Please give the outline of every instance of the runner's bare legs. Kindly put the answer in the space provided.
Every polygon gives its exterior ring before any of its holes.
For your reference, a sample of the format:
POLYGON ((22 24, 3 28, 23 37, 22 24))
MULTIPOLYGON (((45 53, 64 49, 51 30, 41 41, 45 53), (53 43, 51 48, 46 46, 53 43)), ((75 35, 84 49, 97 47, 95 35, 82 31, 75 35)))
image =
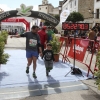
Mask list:
POLYGON ((33 62, 33 77, 37 78, 36 74, 35 74, 37 63, 36 65, 37 57, 33 57, 35 56, 32 57, 33 59, 32 58, 33 62))
POLYGON ((27 58, 28 63, 27 66, 26 72, 28 75, 29 71, 29 66, 30 66, 32 62, 32 58, 27 58))
POLYGON ((32 58, 27 58, 28 64, 27 63, 28 67, 30 66, 32 62, 32 58))

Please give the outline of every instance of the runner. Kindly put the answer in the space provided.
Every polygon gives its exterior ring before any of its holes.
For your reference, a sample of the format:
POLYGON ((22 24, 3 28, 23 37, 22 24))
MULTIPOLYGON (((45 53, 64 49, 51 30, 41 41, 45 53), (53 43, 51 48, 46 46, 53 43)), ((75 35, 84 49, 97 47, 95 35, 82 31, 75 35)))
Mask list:
POLYGON ((46 70, 46 76, 49 76, 50 69, 51 71, 53 68, 53 62, 55 59, 54 60, 54 55, 52 49, 52 45, 49 43, 47 43, 47 46, 46 51, 45 49, 43 53, 42 60, 44 57, 44 61, 46 70))
POLYGON ((37 33, 39 28, 37 27, 39 26, 32 26, 31 32, 27 32, 23 34, 17 35, 12 35, 11 38, 14 37, 18 38, 21 37, 26 37, 26 55, 28 63, 26 68, 26 72, 28 75, 29 71, 29 67, 33 61, 33 77, 36 78, 37 78, 35 71, 36 71, 36 62, 38 58, 39 54, 38 56, 38 51, 37 47, 39 46, 40 57, 41 55, 42 57, 42 51, 40 41, 40 39, 37 33))

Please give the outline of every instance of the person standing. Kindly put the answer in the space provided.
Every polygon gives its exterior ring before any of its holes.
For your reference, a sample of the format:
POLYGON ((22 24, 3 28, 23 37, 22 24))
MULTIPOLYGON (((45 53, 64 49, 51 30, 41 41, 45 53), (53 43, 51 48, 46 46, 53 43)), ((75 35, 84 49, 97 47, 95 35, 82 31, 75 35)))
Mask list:
POLYGON ((51 28, 52 27, 48 27, 47 32, 47 43, 48 43, 52 40, 52 36, 54 33, 51 28))
MULTIPOLYGON (((89 39, 92 40, 96 41, 96 31, 97 33, 96 29, 91 29, 90 33, 89 34, 89 39)), ((94 51, 93 50, 93 46, 94 42, 92 41, 90 41, 89 45, 90 43, 90 47, 91 51, 90 52, 94 51)))
POLYGON ((31 31, 32 32, 27 32, 23 34, 13 35, 12 34, 11 38, 14 37, 18 38, 21 37, 26 37, 26 56, 28 63, 27 62, 26 72, 28 75, 29 71, 29 67, 33 61, 33 77, 36 78, 37 78, 35 71, 36 71, 36 62, 38 58, 39 54, 38 56, 38 46, 39 48, 40 56, 42 56, 42 51, 41 46, 40 39, 37 33, 38 31, 38 26, 32 26, 31 31))
POLYGON ((51 71, 53 68, 53 62, 55 59, 54 60, 54 55, 52 49, 52 45, 49 43, 47 43, 47 48, 48 49, 44 50, 43 54, 42 59, 44 58, 44 60, 46 71, 46 76, 49 76, 50 69, 51 71))
POLYGON ((38 31, 38 34, 40 38, 42 51, 43 53, 44 49, 44 48, 47 42, 47 36, 46 31, 47 27, 45 26, 44 25, 41 29, 41 30, 38 31))

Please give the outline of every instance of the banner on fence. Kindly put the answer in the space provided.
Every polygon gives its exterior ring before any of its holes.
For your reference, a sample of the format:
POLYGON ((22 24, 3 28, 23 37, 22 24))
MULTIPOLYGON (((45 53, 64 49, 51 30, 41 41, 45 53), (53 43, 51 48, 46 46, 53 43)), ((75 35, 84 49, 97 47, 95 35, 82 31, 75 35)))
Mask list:
MULTIPOLYGON (((75 59, 79 61, 82 61, 83 62, 86 51, 89 44, 89 40, 81 39, 76 39, 75 42, 75 59)), ((72 39, 72 44, 70 48, 70 50, 68 54, 69 57, 74 58, 74 39, 72 39)))

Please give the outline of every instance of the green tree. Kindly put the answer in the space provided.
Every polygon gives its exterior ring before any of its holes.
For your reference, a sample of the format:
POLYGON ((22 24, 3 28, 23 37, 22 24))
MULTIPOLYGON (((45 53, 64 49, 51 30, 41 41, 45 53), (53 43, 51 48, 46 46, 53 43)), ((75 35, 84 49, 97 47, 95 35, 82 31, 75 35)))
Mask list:
POLYGON ((1 31, 0 36, 0 66, 2 64, 6 64, 8 60, 9 56, 8 54, 4 53, 5 44, 5 40, 7 40, 8 34, 9 33, 5 31, 1 31))
POLYGON ((76 23, 74 22, 84 21, 84 18, 82 14, 78 12, 74 12, 70 13, 70 14, 66 20, 66 21, 70 21, 76 23))
POLYGON ((54 15, 55 18, 59 21, 60 21, 60 15, 56 14, 58 15, 54 15))
POLYGON ((47 21, 45 21, 44 24, 46 26, 50 26, 50 23, 47 21))
POLYGON ((96 81, 96 85, 98 85, 98 89, 100 90, 100 50, 99 50, 96 56, 96 65, 98 69, 95 73, 95 76, 97 76, 96 81))
MULTIPOLYGON (((59 21, 60 21, 60 17, 57 13, 57 15, 50 15, 54 17, 59 21)), ((44 24, 46 26, 50 26, 51 24, 47 21, 45 21, 44 24)))

